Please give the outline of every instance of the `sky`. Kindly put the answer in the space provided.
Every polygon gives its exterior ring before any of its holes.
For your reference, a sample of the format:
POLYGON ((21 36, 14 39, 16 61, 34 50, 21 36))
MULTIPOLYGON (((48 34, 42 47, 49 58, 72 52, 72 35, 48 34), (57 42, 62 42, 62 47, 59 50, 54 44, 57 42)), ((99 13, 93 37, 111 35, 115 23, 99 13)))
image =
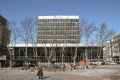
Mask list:
POLYGON ((97 26, 104 22, 106 23, 109 29, 113 28, 116 32, 116 34, 120 33, 120 0, 0 0, 0 14, 4 17, 9 21, 17 21, 18 23, 26 17, 30 17, 37 20, 38 16, 45 16, 50 15, 48 16, 59 15, 67 15, 65 16, 74 15, 78 15, 80 19, 84 19, 83 18, 89 22, 89 23, 93 21, 96 25, 97 26))

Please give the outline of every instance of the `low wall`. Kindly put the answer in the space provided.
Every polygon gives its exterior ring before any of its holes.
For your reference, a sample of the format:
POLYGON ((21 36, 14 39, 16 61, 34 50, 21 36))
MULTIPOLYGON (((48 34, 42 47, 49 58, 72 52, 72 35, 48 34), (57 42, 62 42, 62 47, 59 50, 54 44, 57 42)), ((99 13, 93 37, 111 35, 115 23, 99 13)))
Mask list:
POLYGON ((90 61, 88 59, 87 61, 83 60, 84 61, 79 61, 78 66, 90 66, 90 61))

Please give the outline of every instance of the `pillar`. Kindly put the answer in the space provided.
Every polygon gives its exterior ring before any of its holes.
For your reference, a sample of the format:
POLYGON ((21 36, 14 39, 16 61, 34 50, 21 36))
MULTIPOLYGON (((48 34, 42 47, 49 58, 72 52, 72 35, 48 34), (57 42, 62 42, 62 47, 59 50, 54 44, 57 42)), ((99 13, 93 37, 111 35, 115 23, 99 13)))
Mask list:
POLYGON ((0 62, 0 69, 1 67, 1 60, 0 62))
POLYGON ((12 61, 10 61, 10 68, 12 68, 12 61))

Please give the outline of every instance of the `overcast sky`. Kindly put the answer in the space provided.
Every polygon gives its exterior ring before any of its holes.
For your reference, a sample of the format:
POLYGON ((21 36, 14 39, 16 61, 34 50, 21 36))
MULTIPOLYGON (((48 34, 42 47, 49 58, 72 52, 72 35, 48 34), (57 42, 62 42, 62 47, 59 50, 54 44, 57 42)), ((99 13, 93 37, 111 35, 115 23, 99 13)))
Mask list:
POLYGON ((8 20, 10 21, 13 20, 19 22, 27 16, 35 19, 39 16, 41 16, 46 15, 44 16, 50 15, 48 16, 57 15, 77 15, 81 18, 80 19, 84 18, 85 19, 89 22, 95 22, 96 26, 98 26, 105 21, 110 30, 112 28, 119 33, 120 33, 120 0, 0 0, 0 14, 8 20))

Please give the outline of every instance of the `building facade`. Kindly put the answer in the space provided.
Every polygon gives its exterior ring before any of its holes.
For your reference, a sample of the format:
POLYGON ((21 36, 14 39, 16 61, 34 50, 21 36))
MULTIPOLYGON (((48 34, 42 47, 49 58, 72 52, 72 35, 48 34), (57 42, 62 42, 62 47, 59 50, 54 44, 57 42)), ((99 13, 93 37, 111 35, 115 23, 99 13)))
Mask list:
POLYGON ((38 43, 42 44, 40 43, 54 44, 69 43, 71 44, 80 43, 80 35, 79 16, 39 16, 38 19, 38 24, 37 39, 37 43, 40 44, 38 43))
POLYGON ((120 34, 117 35, 111 38, 110 42, 111 54, 113 58, 114 61, 116 62, 120 62, 120 34))
POLYGON ((112 61, 112 56, 110 44, 110 41, 108 41, 103 45, 105 45, 103 49, 103 59, 106 61, 112 61))
MULTIPOLYGON (((65 45, 65 46, 62 44, 57 46, 55 45, 51 46, 50 43, 48 46, 48 43, 45 47, 45 44, 28 44, 27 47, 27 58, 32 58, 34 61, 34 59, 43 63, 47 63, 48 62, 48 58, 51 60, 49 61, 53 60, 53 58, 55 59, 56 63, 62 63, 62 61, 65 63, 73 63, 73 58, 76 56, 75 60, 77 64, 79 61, 86 60, 86 54, 85 56, 86 49, 86 45, 82 44, 77 44, 79 45, 73 44, 75 45, 69 44, 65 45), (57 55, 53 56, 53 53, 57 55), (76 49, 77 46, 77 51, 76 49), (52 55, 51 53, 52 51, 52 55)), ((9 44, 8 47, 10 49, 11 53, 15 54, 13 55, 11 55, 11 59, 16 60, 17 58, 17 62, 18 60, 19 62, 21 57, 22 59, 25 58, 26 46, 25 44, 14 44, 16 45, 9 44)), ((98 53, 99 47, 102 47, 98 45, 88 45, 87 48, 87 59, 91 62, 97 62, 98 58, 98 53)), ((99 59, 102 63, 103 59, 103 54, 102 54, 101 54, 99 59)), ((102 51, 104 50, 101 50, 102 53, 103 53, 102 51)))
POLYGON ((2 62, 2 67, 3 66, 4 66, 6 58, 10 57, 8 55, 7 57, 8 49, 7 51, 7 46, 10 42, 10 35, 11 33, 9 29, 8 28, 9 23, 8 20, 6 20, 1 14, 0 17, 0 66, 2 62), (3 60, 4 61, 2 61, 2 60, 3 60))
MULTIPOLYGON (((23 60, 24 62, 25 58, 29 58, 30 60, 28 61, 32 62, 35 61, 33 62, 39 61, 43 63, 46 63, 50 61, 54 61, 57 63, 73 63, 74 61, 78 63, 78 62, 82 60, 86 60, 86 59, 92 62, 97 62, 98 58, 98 52, 101 46, 97 45, 84 45, 80 44, 80 29, 79 20, 79 16, 38 16, 38 23, 37 38, 37 44, 9 44, 8 47, 10 52, 10 56, 11 60, 17 63, 18 64, 23 65, 23 60)), ((101 49, 101 54, 99 60, 103 61, 103 53, 101 49)), ((17 64, 16 66, 18 66, 17 64)))
POLYGON ((8 28, 9 23, 4 17, 0 15, 0 44, 2 45, 6 45, 10 43, 10 30, 8 28))

